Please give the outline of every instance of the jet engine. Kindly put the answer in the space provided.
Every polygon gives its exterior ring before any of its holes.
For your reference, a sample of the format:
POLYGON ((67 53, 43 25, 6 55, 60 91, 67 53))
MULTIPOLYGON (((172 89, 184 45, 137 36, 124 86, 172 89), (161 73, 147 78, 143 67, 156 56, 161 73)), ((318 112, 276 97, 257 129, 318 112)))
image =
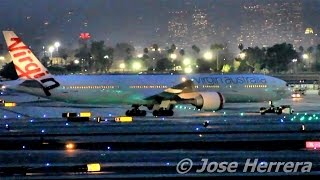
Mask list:
POLYGON ((220 92, 199 92, 200 95, 195 98, 193 103, 191 103, 199 109, 205 110, 208 111, 214 111, 222 109, 225 102, 225 100, 223 96, 220 92))

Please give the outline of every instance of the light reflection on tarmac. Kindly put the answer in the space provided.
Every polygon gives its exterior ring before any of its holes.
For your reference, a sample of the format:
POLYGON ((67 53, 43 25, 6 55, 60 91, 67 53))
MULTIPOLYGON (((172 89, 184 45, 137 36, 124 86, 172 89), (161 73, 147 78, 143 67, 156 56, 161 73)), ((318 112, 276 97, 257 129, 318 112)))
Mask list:
MULTIPOLYGON (((227 173, 218 174, 206 173, 199 174, 192 172, 182 175, 177 174, 175 167, 179 161, 185 158, 189 158, 193 160, 196 166, 200 166, 201 158, 208 158, 215 161, 234 161, 243 164, 247 158, 257 158, 262 161, 309 161, 314 163, 313 170, 309 175, 318 174, 319 170, 319 154, 317 150, 305 150, 305 140, 319 140, 320 124, 316 117, 320 116, 320 97, 316 95, 307 95, 300 100, 286 99, 274 103, 275 106, 284 105, 291 105, 295 112, 291 115, 285 114, 278 115, 274 114, 259 115, 259 108, 268 106, 268 102, 262 103, 238 103, 226 104, 224 109, 218 112, 205 112, 194 110, 193 106, 176 106, 174 117, 153 117, 150 112, 147 117, 134 118, 132 123, 114 123, 114 117, 122 114, 131 106, 77 106, 58 102, 54 102, 23 94, 16 93, 11 95, 1 96, 0 99, 17 103, 16 107, 9 108, 1 107, 0 112, 0 141, 1 145, 0 156, 0 177, 9 177, 16 173, 16 177, 42 178, 48 175, 52 178, 88 177, 93 178, 150 177, 191 177, 232 175, 227 173), (82 112, 90 111, 94 117, 101 116, 108 122, 97 123, 92 117, 91 122, 69 122, 60 117, 62 112, 82 112), (80 174, 85 170, 86 163, 101 163, 101 173, 90 173, 80 174), (75 150, 66 150, 66 143, 74 142, 75 150), (202 125, 208 120, 208 126, 202 125)), ((231 176, 244 175, 248 174, 239 172, 231 176)), ((258 173, 251 173, 249 176, 262 175, 258 173)), ((272 174, 268 175, 287 175, 282 173, 272 174)))

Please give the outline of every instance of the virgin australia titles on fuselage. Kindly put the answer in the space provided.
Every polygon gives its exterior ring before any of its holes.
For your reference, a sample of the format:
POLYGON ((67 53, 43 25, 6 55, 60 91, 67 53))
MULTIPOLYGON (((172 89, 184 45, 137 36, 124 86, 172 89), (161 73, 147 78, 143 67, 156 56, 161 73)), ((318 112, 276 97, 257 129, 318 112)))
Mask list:
MULTIPOLYGON (((225 99, 225 102, 260 102, 272 100, 278 100, 290 96, 290 91, 285 81, 269 76, 257 74, 239 74, 225 75, 203 74, 177 75, 161 75, 156 75, 67 75, 55 76, 55 79, 59 82, 61 86, 52 90, 50 99, 54 99, 74 103, 103 104, 113 103, 122 104, 149 104, 154 102, 148 102, 153 100, 152 98, 148 99, 147 97, 151 97, 155 95, 160 94, 171 88, 187 80, 192 80, 196 92, 221 92, 225 99)), ((41 89, 27 88, 23 88, 23 91, 27 91, 32 94, 37 95, 44 94, 41 89)), ((173 91, 179 89, 173 88, 173 91)))

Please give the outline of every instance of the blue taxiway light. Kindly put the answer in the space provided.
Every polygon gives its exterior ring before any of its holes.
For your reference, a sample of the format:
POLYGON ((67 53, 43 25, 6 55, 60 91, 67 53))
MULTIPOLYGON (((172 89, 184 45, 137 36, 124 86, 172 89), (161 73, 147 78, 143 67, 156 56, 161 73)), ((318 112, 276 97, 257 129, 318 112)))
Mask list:
POLYGON ((111 150, 111 147, 109 146, 106 148, 109 150, 111 150))
POLYGON ((46 131, 44 129, 40 131, 43 133, 46 131))
POLYGON ((50 163, 46 163, 46 166, 50 166, 50 163))
POLYGON ((30 121, 31 123, 35 121, 33 120, 32 118, 30 121))

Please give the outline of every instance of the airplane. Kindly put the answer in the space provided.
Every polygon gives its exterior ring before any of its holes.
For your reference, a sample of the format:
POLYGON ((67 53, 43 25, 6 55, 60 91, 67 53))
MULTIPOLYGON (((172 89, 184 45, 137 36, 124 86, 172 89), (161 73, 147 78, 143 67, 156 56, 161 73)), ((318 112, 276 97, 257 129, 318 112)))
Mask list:
POLYGON ((260 74, 201 74, 175 75, 167 74, 157 75, 143 74, 129 75, 125 74, 117 75, 73 75, 55 76, 51 74, 47 70, 35 56, 32 52, 13 31, 3 31, 3 33, 19 79, 12 81, 7 81, 5 85, 7 88, 58 101, 80 104, 121 104, 132 105, 132 109, 126 111, 126 116, 146 116, 146 111, 138 108, 144 106, 153 111, 153 116, 171 116, 174 114, 173 109, 176 104, 190 104, 201 110, 210 111, 216 111, 222 109, 226 102, 259 102, 279 100, 286 97, 290 96, 290 89, 285 81, 274 77, 260 74))

